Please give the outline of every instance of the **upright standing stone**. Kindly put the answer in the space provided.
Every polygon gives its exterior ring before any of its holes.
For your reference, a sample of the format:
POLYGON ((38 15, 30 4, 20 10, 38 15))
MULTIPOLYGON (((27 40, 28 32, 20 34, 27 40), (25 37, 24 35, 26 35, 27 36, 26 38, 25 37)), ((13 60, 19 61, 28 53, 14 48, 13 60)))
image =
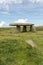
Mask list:
POLYGON ((30 31, 35 32, 36 32, 34 25, 30 25, 30 31))
POLYGON ((15 26, 17 27, 17 32, 20 32, 20 26, 19 25, 15 26))
POLYGON ((30 25, 30 31, 32 31, 32 25, 30 25))
POLYGON ((23 32, 24 32, 28 31, 26 30, 26 26, 24 24, 23 28, 23 32))

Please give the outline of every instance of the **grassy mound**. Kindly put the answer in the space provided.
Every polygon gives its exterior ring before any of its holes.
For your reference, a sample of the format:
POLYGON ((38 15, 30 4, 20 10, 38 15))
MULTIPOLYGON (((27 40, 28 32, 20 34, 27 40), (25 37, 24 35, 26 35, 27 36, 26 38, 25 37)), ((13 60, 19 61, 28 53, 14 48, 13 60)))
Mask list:
POLYGON ((37 49, 33 48, 25 43, 22 39, 22 41, 16 40, 3 40, 2 42, 1 40, 0 47, 0 65, 32 65, 30 64, 35 65, 39 65, 40 64, 41 65, 41 59, 40 55, 41 55, 39 51, 37 49))

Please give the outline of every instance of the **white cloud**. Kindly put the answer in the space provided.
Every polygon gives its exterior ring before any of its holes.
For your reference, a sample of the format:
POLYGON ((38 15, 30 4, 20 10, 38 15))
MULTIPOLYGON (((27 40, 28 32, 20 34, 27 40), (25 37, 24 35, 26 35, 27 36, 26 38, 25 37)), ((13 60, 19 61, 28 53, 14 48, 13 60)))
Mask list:
MULTIPOLYGON (((28 19, 19 19, 13 22, 14 23, 28 23, 28 19)), ((1 21, 0 23, 0 27, 9 27, 9 23, 4 22, 6 21, 1 21)))
MULTIPOLYGON (((27 8, 28 9, 28 8, 32 8, 38 5, 36 5, 34 6, 33 4, 35 3, 43 3, 43 0, 0 0, 0 2, 1 4, 0 4, 0 10, 5 11, 5 12, 2 12, 2 13, 7 14, 11 11, 13 10, 13 8, 14 8, 14 12, 15 10, 17 11, 18 10, 18 13, 21 13, 23 9, 23 10, 27 8), (26 4, 27 2, 29 2, 28 6, 20 3, 22 3, 24 2, 26 4), (14 4, 21 4, 20 6, 15 6, 14 4), (16 10, 16 9, 18 9, 16 10), (32 3, 32 4, 31 3, 32 3), (15 8, 14 7, 15 7, 15 8)), ((1 12, 1 11, 0 12, 1 12)))
POLYGON ((7 27, 9 25, 3 21, 0 22, 0 27, 7 27))
POLYGON ((33 3, 43 3, 43 0, 27 0, 33 3))
POLYGON ((15 23, 28 23, 28 20, 26 19, 19 19, 16 21, 13 22, 15 23))
POLYGON ((0 0, 0 9, 8 12, 10 11, 11 5, 16 4, 22 3, 24 1, 22 0, 0 0))
POLYGON ((18 3, 22 3, 24 1, 22 0, 12 0, 12 2, 16 3, 14 4, 18 3))
POLYGON ((7 4, 3 4, 2 8, 8 11, 9 11, 9 5, 7 4))
POLYGON ((3 14, 8 14, 10 9, 9 6, 10 5, 2 2, 2 1, 6 1, 4 0, 0 1, 1 3, 0 6, 0 10, 3 10, 1 11, 0 12, 3 14))
POLYGON ((6 11, 2 11, 1 14, 8 15, 10 15, 10 13, 6 11))
POLYGON ((15 4, 20 4, 24 2, 25 4, 26 1, 30 3, 43 3, 43 0, 0 0, 1 5, 0 6, 0 10, 1 8, 6 10, 9 11, 11 7, 9 6, 15 4))
POLYGON ((0 0, 0 3, 2 3, 6 1, 7 0, 0 0))
POLYGON ((7 3, 11 2, 9 3, 14 2, 15 4, 18 3, 22 3, 24 1, 22 0, 0 0, 0 3, 7 3))
MULTIPOLYGON (((0 0, 0 3, 11 3, 12 2, 16 4, 19 3, 24 3, 22 2, 26 0, 24 0, 0 0)), ((38 2, 43 2, 43 0, 27 0, 28 1, 33 2, 31 3, 38 2)))

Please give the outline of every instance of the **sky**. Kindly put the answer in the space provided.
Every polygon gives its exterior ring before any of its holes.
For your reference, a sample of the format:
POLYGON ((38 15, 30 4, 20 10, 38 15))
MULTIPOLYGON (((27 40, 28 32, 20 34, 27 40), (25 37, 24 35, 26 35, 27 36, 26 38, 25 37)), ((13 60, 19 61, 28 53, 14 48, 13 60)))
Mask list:
POLYGON ((18 22, 22 23, 23 22, 27 22, 37 25, 35 26, 39 25, 37 26, 42 25, 43 25, 43 0, 0 0, 0 27, 7 26, 11 23, 18 22))

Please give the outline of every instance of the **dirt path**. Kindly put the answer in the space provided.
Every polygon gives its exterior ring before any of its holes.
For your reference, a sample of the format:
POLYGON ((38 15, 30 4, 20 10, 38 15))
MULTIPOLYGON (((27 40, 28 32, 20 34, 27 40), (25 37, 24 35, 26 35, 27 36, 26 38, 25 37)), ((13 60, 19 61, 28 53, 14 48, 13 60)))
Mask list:
POLYGON ((27 40, 26 42, 33 47, 36 47, 35 43, 31 40, 27 40))

